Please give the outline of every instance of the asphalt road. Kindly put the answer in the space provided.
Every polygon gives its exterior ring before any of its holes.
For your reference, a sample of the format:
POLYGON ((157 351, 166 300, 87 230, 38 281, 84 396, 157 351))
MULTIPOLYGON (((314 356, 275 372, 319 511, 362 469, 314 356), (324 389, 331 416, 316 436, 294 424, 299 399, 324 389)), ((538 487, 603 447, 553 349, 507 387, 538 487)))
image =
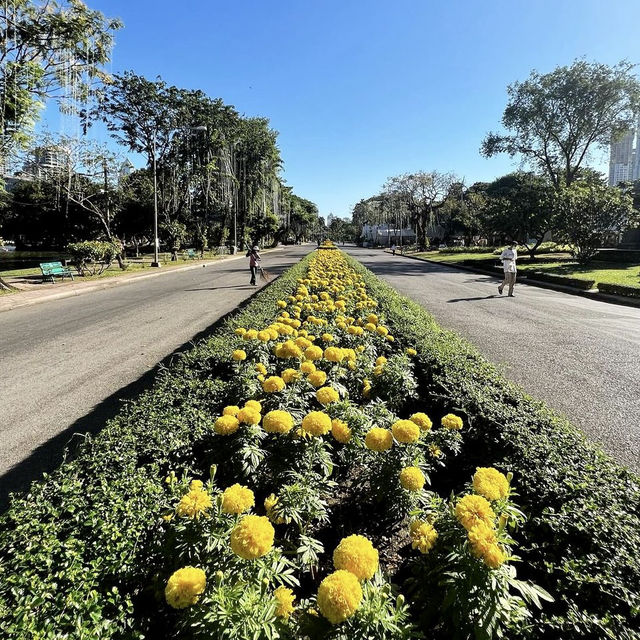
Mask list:
POLYGON ((518 383, 531 395, 564 414, 618 461, 640 473, 640 309, 616 305, 522 284, 516 284, 514 298, 498 295, 498 278, 468 272, 446 266, 388 254, 383 251, 350 247, 347 251, 400 292, 424 306, 442 326, 456 331, 474 343, 487 359, 500 366, 508 378, 518 383))
MULTIPOLYGON (((8 311, 0 314, 0 508, 5 507, 8 492, 27 488, 30 481, 59 465, 64 448, 74 434, 95 431, 117 412, 123 399, 133 397, 152 382, 156 365, 187 346, 195 338, 205 335, 210 326, 253 294, 259 287, 249 286, 248 262, 243 258, 210 263, 205 268, 174 272, 112 288, 8 311)), ((308 245, 285 248, 263 254, 263 266, 277 276, 315 247, 308 245)))

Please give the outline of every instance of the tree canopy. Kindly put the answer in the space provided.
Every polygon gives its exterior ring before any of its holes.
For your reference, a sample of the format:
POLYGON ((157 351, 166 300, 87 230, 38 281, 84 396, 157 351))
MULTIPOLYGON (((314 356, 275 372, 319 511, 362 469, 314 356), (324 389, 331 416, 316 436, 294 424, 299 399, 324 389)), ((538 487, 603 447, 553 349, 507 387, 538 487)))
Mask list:
POLYGON ((634 65, 623 61, 612 67, 598 63, 577 60, 569 66, 559 67, 545 75, 534 70, 526 81, 513 83, 507 90, 509 99, 501 122, 509 134, 489 132, 482 144, 481 153, 488 157, 504 152, 512 156, 520 155, 548 177, 556 189, 569 185, 575 180, 589 153, 595 147, 608 145, 612 139, 618 138, 635 124, 634 120, 640 109, 640 84, 633 73, 634 65))

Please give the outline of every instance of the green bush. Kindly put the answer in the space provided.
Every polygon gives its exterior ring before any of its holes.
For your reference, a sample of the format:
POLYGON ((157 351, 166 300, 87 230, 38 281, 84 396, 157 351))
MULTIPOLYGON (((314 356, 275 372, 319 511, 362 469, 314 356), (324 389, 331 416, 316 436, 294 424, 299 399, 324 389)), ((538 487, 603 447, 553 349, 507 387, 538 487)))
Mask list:
POLYGON ((84 275, 87 273, 94 275, 101 273, 108 268, 121 250, 120 246, 116 243, 99 241, 84 241, 82 242, 72 243, 67 246, 67 250, 80 275, 84 275))
POLYGON ((640 282, 637 287, 611 283, 599 283, 597 285, 599 292, 604 293, 633 297, 640 297, 640 282))
POLYGON ((534 281, 539 281, 553 283, 564 286, 571 287, 586 291, 594 288, 595 284, 595 280, 589 279, 583 279, 536 271, 528 271, 526 274, 527 279, 534 281))

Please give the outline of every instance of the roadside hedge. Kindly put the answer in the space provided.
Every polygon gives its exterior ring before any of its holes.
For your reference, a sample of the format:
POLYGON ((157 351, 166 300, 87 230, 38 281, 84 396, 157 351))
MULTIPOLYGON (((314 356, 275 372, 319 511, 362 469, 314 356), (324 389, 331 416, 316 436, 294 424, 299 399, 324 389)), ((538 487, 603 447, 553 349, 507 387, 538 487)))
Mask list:
POLYGON ((582 279, 536 271, 529 271, 524 274, 527 280, 547 282, 583 290, 589 290, 594 288, 595 284, 595 280, 582 279))
MULTIPOLYGON (((236 326, 256 326, 271 319, 272 301, 287 295, 306 268, 306 258, 254 298, 244 309, 222 323, 215 335, 176 358, 170 367, 160 373, 153 387, 127 406, 99 435, 85 440, 71 460, 15 500, 0 521, 0 636, 14 638, 149 638, 148 622, 135 614, 155 595, 144 586, 152 584, 157 550, 153 534, 158 520, 159 480, 171 470, 189 473, 198 465, 198 444, 236 384, 228 371, 228 340, 236 326)), ((519 577, 530 578, 551 592, 557 599, 508 636, 515 639, 543 639, 614 638, 621 640, 640 640, 640 486, 638 477, 623 469, 586 441, 579 431, 506 380, 464 339, 439 327, 429 313, 376 278, 359 263, 351 262, 363 275, 395 335, 416 348, 420 395, 466 416, 464 449, 450 478, 438 479, 454 489, 480 465, 513 472, 520 495, 518 501, 529 518, 519 537, 523 541, 519 577)))
POLYGON ((640 298, 640 286, 636 287, 610 283, 598 283, 598 292, 640 298))

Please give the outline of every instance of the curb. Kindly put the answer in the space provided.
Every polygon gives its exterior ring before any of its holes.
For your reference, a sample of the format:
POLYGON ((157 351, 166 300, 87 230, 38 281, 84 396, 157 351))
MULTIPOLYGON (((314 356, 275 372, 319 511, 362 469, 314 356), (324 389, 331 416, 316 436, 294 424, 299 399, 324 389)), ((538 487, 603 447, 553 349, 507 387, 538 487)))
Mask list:
MULTIPOLYGON (((40 291, 34 292, 42 295, 33 296, 32 298, 20 300, 18 299, 21 293, 29 294, 29 291, 15 293, 0 297, 0 313, 41 303, 81 295, 99 290, 130 284, 145 279, 158 277, 167 274, 191 270, 226 261, 235 260, 246 257, 238 253, 218 260, 206 261, 200 261, 194 264, 164 270, 160 269, 151 273, 135 274, 129 277, 121 276, 106 278, 93 284, 72 289, 73 284, 69 284, 70 288, 49 293, 40 291)), ((279 247, 272 249, 264 250, 262 254, 284 250, 279 247)), ((77 283, 84 286, 84 283, 77 283)))
MULTIPOLYGON (((597 289, 587 290, 582 290, 572 287, 538 280, 522 274, 518 279, 519 282, 529 285, 552 290, 612 304, 640 308, 640 299, 610 294, 600 293, 597 289)), ((449 262, 445 263, 414 256, 405 255, 400 257, 402 257, 443 266, 449 266, 469 272, 492 276, 499 280, 499 276, 495 273, 487 270, 449 262)))

